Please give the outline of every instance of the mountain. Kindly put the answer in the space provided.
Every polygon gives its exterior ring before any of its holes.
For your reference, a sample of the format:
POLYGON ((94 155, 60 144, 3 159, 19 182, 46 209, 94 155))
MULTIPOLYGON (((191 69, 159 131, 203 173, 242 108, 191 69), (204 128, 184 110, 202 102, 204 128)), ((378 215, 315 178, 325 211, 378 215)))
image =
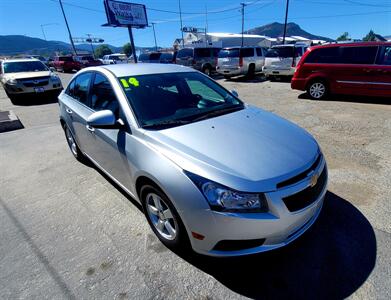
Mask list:
MULTIPOLYGON (((284 29, 284 24, 276 22, 269 24, 251 29, 246 31, 246 33, 251 34, 263 35, 275 38, 283 35, 284 29)), ((307 32, 301 28, 298 24, 291 22, 287 24, 287 36, 301 36, 310 39, 318 40, 332 41, 332 39, 326 37, 320 36, 315 35, 307 32)))
MULTIPOLYGON (((29 54, 46 55, 50 56, 55 54, 57 52, 71 53, 71 44, 60 41, 47 41, 39 38, 35 38, 22 35, 0 35, 0 55, 6 55, 29 54)), ((91 51, 91 44, 76 44, 76 49, 84 51, 91 51)), ((111 50, 115 53, 122 52, 122 47, 117 47, 112 45, 108 45, 111 50)), ((147 48, 136 47, 136 50, 150 49, 154 49, 153 47, 147 48)), ((98 45, 94 44, 95 49, 98 45)))

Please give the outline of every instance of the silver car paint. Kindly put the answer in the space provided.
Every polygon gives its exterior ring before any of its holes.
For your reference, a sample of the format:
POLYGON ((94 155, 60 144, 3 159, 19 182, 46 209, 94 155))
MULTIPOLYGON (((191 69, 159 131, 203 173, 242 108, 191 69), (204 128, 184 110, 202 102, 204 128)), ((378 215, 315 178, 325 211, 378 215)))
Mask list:
MULTIPOLYGON (((121 131, 117 129, 96 129, 91 132, 86 127, 86 120, 94 112, 90 108, 77 102, 63 92, 60 96, 60 116, 70 128, 81 150, 104 172, 128 192, 131 196, 140 201, 136 188, 137 179, 144 177, 151 179, 161 188, 174 204, 187 230, 193 249, 199 253, 218 256, 241 255, 265 251, 285 245, 299 236, 314 222, 321 208, 327 184, 318 199, 308 207, 293 213, 289 212, 280 197, 293 194, 310 185, 310 177, 292 186, 277 190, 276 183, 293 176, 307 169, 314 161, 317 154, 320 150, 315 140, 302 129, 272 114, 250 106, 241 111, 178 127, 157 131, 150 131, 140 128, 136 120, 116 77, 173 72, 195 72, 191 69, 174 65, 116 65, 86 68, 76 74, 92 71, 102 72, 110 81, 122 108, 124 121, 129 124, 129 132, 121 131), (191 180, 184 174, 183 169, 241 191, 266 192, 269 208, 269 213, 226 213, 212 211, 203 195, 191 180), (256 248, 237 251, 216 251, 212 248, 222 239, 257 239, 266 238, 264 245, 256 248), (203 241, 192 238, 192 231, 206 235, 203 241)), ((326 164, 323 158, 318 170, 322 170, 326 164)))

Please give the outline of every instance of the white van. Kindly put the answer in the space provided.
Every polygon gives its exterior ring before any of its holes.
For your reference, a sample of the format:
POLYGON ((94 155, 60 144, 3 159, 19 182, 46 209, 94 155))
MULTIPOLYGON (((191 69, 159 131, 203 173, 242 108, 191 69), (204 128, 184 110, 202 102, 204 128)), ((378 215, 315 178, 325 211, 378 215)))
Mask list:
POLYGON ((263 72, 268 79, 272 80, 278 77, 293 77, 297 64, 307 49, 309 45, 301 43, 296 44, 291 44, 277 45, 270 48, 265 57, 265 63, 263 68, 263 72))

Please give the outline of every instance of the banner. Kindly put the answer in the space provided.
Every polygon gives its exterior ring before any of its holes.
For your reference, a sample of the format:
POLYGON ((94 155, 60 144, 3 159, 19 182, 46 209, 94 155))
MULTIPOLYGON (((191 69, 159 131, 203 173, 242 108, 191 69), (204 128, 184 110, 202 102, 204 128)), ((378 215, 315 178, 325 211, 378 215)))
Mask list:
POLYGON ((126 2, 110 0, 105 0, 104 3, 106 13, 108 22, 105 26, 123 27, 127 27, 129 26, 137 28, 143 28, 148 26, 148 22, 146 12, 145 5, 126 2))

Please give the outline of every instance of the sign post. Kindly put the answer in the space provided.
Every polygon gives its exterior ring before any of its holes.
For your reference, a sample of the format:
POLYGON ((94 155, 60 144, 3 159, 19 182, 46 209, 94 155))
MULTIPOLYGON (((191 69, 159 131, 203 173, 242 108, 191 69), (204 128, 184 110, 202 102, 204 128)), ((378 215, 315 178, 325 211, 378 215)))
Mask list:
POLYGON ((136 49, 135 48, 133 35, 132 28, 144 28, 148 26, 148 23, 145 5, 126 2, 111 0, 104 0, 104 5, 106 13, 108 23, 102 26, 121 27, 127 27, 128 29, 131 44, 134 62, 137 63, 136 49))

